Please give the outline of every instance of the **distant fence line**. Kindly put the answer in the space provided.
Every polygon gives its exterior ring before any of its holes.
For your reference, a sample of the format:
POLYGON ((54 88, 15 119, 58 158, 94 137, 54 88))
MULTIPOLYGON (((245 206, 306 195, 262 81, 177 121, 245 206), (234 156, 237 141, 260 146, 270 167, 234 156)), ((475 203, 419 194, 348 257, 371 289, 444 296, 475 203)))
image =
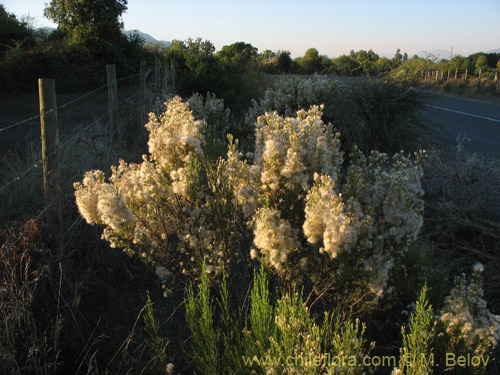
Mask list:
POLYGON ((471 72, 470 73, 468 69, 462 70, 457 69, 453 70, 438 69, 434 70, 424 70, 423 69, 421 79, 426 82, 439 81, 460 81, 467 82, 471 80, 472 78, 477 79, 478 86, 488 82, 493 83, 496 87, 497 91, 499 88, 499 82, 498 73, 496 71, 493 79, 484 77, 482 70, 483 69, 479 69, 479 71, 476 75, 471 72))
MULTIPOLYGON (((40 121, 42 154, 41 159, 1 187, 0 192, 16 181, 22 178, 31 170, 41 164, 43 169, 43 182, 44 208, 37 219, 47 212, 50 235, 49 245, 55 256, 62 256, 65 248, 64 240, 61 195, 60 171, 58 152, 61 148, 59 141, 57 111, 62 109, 107 87, 108 91, 108 112, 86 127, 84 130, 95 124, 107 115, 109 119, 108 124, 109 143, 111 148, 117 148, 120 142, 120 133, 119 106, 129 101, 134 97, 139 97, 139 113, 138 118, 139 126, 146 124, 148 107, 147 103, 148 99, 155 99, 161 96, 162 90, 171 93, 175 92, 175 73, 172 60, 170 75, 171 84, 169 86, 169 73, 166 62, 161 66, 160 61, 156 58, 154 68, 147 67, 145 62, 141 62, 139 73, 134 75, 117 79, 116 74, 116 68, 114 64, 106 65, 107 84, 85 94, 58 107, 56 101, 55 80, 42 78, 38 79, 39 95, 39 114, 0 129, 0 133, 7 130, 24 124, 39 117, 40 121), (118 82, 131 78, 139 75, 139 91, 120 102, 118 98, 118 82), (148 91, 147 78, 153 71, 153 95, 148 91)), ((70 229, 77 225, 80 218, 70 225, 70 229)))

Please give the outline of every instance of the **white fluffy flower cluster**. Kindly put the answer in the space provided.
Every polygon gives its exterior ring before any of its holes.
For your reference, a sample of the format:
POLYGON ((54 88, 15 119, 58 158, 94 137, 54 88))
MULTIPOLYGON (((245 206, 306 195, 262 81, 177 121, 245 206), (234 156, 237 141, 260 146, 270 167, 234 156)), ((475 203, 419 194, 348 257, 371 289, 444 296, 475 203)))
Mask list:
POLYGON ((227 158, 228 168, 228 177, 232 183, 237 201, 241 204, 246 217, 250 217, 258 207, 260 201, 278 201, 285 195, 291 196, 292 201, 298 199, 297 192, 301 191, 304 196, 312 184, 314 173, 319 173, 331 176, 335 179, 338 174, 342 159, 342 153, 339 148, 340 143, 338 134, 334 134, 331 125, 325 125, 321 119, 322 114, 320 106, 313 106, 307 111, 303 110, 297 111, 297 117, 284 118, 275 112, 259 117, 256 125, 256 135, 255 152, 251 155, 253 164, 243 160, 243 155, 236 150, 236 144, 230 145, 227 158))
POLYGON ((150 134, 148 144, 151 157, 161 169, 169 173, 190 164, 195 159, 203 157, 202 144, 204 140, 200 130, 205 126, 204 121, 199 120, 195 121, 194 117, 187 104, 183 102, 180 97, 176 97, 171 101, 166 104, 166 111, 162 113, 159 117, 152 113, 146 126, 150 134))
POLYGON ((306 192, 311 186, 313 178, 315 172, 332 176, 335 180, 342 161, 342 153, 339 149, 340 144, 339 135, 335 135, 331 125, 324 124, 322 120, 322 107, 314 106, 307 111, 299 110, 296 117, 290 117, 284 118, 275 112, 259 117, 256 124, 255 164, 260 167, 261 171, 260 181, 263 189, 277 190, 283 187, 290 189, 299 188, 306 192))
POLYGON ((473 278, 467 286, 465 274, 458 276, 455 280, 454 286, 450 294, 445 300, 445 305, 441 311, 440 320, 444 323, 446 331, 452 339, 457 339, 464 343, 467 350, 478 355, 484 355, 490 352, 497 344, 500 337, 500 316, 492 314, 487 307, 487 303, 483 298, 483 293, 480 274, 484 268, 481 264, 477 264, 473 269, 474 273, 473 278))
POLYGON ((277 111, 281 115, 287 117, 294 116, 297 110, 308 108, 319 103, 325 103, 325 100, 330 97, 337 91, 338 87, 337 83, 327 77, 315 75, 311 78, 304 79, 300 78, 281 78, 275 83, 274 87, 266 90, 264 97, 259 102, 253 101, 245 120, 247 126, 252 126, 258 116, 262 115, 267 112, 277 111))
POLYGON ((306 198, 305 219, 303 230, 308 242, 315 244, 322 241, 324 246, 320 248, 320 252, 325 252, 332 258, 336 258, 341 251, 347 250, 356 243, 359 230, 359 225, 357 217, 348 213, 342 199, 342 195, 336 191, 334 183, 331 176, 315 174, 314 178, 315 184, 309 191, 306 198))
POLYGON ((297 240, 297 234, 288 221, 281 218, 278 210, 266 208, 260 208, 255 214, 255 233, 254 244, 260 249, 261 253, 265 258, 267 263, 274 267, 276 270, 281 271, 283 266, 287 263, 289 255, 297 250, 300 245, 297 240))
POLYGON ((177 97, 166 104, 166 111, 158 117, 150 113, 150 121, 146 126, 150 133, 149 144, 150 157, 143 156, 143 162, 139 164, 127 164, 122 159, 117 167, 112 167, 112 175, 107 183, 103 171, 91 171, 86 173, 82 183, 75 183, 76 201, 80 212, 87 222, 105 225, 103 237, 109 241, 113 247, 123 247, 127 252, 136 254, 147 260, 171 267, 182 273, 194 272, 204 260, 211 267, 218 267, 222 256, 216 245, 216 234, 211 220, 207 218, 207 204, 205 194, 208 187, 201 176, 200 169, 204 159, 204 153, 202 147, 204 140, 202 133, 203 121, 195 121, 189 106, 177 97), (179 241, 174 247, 169 241, 169 237, 174 233, 179 241))
POLYGON ((127 208, 124 199, 118 193, 112 185, 104 183, 105 175, 100 171, 90 171, 85 174, 82 184, 75 184, 76 192, 76 202, 81 214, 88 223, 95 223, 102 224, 104 223, 114 231, 119 231, 124 225, 136 222, 134 214, 127 208))

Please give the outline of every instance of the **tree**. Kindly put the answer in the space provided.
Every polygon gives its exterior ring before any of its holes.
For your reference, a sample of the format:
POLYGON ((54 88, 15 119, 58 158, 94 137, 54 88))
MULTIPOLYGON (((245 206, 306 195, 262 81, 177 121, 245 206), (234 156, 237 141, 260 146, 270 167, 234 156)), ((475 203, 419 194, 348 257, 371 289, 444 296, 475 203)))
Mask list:
POLYGON ((58 24, 60 28, 66 32, 70 37, 73 43, 91 46, 102 46, 108 42, 114 43, 121 42, 125 40, 121 32, 123 28, 123 24, 120 19, 121 15, 127 10, 127 0, 51 0, 44 12, 45 16, 58 24))
POLYGON ((290 71, 292 67, 293 61, 291 57, 291 53, 288 51, 278 51, 277 56, 278 54, 277 60, 278 58, 278 69, 279 73, 290 73, 290 71))
POLYGON ((266 50, 256 56, 256 60, 258 68, 263 71, 270 74, 276 74, 278 70, 278 57, 276 53, 270 50, 266 50))
POLYGON ((378 61, 379 57, 373 50, 365 51, 366 50, 361 50, 357 52, 351 51, 350 56, 359 63, 363 73, 367 75, 373 75, 377 73, 377 71, 375 63, 378 61))
POLYGON ((221 87, 225 84, 224 79, 225 77, 222 64, 215 54, 215 47, 210 41, 199 38, 195 39, 190 38, 185 41, 173 40, 170 47, 165 53, 166 60, 174 62, 176 78, 176 88, 179 94, 188 95, 195 92, 204 93, 210 92, 215 93, 219 98, 221 95, 221 87))
POLYGON ((354 58, 347 55, 343 55, 333 60, 333 65, 335 74, 338 74, 342 76, 348 76, 359 75, 360 70, 360 66, 358 61, 354 58))
POLYGON ((4 51, 10 47, 17 47, 23 45, 25 48, 28 41, 31 45, 33 41, 33 34, 30 29, 29 25, 24 19, 18 20, 15 15, 7 12, 2 4, 0 4, 0 52, 4 51))
POLYGON ((330 66, 330 60, 327 56, 321 55, 320 57, 318 50, 315 48, 311 48, 306 51, 304 56, 295 60, 304 72, 309 74, 316 73, 320 73, 326 69, 330 66))
POLYGON ((242 71, 246 69, 257 55, 257 48, 248 43, 241 42, 237 42, 230 45, 225 46, 219 51, 218 55, 221 60, 222 61, 230 63, 238 70, 242 71))
POLYGON ((400 54, 401 50, 398 48, 393 59, 392 60, 393 63, 396 67, 400 65, 403 59, 403 55, 400 54))
POLYGON ((481 55, 477 58, 475 66, 476 70, 476 73, 479 73, 479 70, 482 70, 483 74, 488 68, 488 64, 487 59, 485 55, 481 55))

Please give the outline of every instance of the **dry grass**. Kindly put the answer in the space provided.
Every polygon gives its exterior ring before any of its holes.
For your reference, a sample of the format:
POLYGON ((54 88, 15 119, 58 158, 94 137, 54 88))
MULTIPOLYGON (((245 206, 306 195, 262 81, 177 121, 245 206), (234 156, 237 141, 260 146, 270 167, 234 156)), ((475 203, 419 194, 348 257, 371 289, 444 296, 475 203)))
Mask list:
POLYGON ((58 290, 50 278, 50 252, 41 244, 39 226, 32 220, 21 226, 18 231, 11 229, 3 231, 0 235, 3 241, 0 251, 0 340, 3 344, 0 348, 0 372, 7 374, 29 373, 46 374, 54 373, 58 366, 60 350, 59 340, 61 323, 59 305, 51 306, 46 304, 47 298, 58 290))
POLYGON ((426 201, 425 214, 425 228, 424 235, 430 239, 435 250, 435 261, 454 275, 464 272, 469 273, 472 265, 479 261, 486 265, 484 284, 486 297, 496 312, 500 311, 500 277, 496 271, 500 266, 500 212, 498 208, 500 203, 500 169, 497 162, 478 155, 467 150, 467 138, 458 138, 455 151, 431 150, 425 166, 424 188, 426 201))

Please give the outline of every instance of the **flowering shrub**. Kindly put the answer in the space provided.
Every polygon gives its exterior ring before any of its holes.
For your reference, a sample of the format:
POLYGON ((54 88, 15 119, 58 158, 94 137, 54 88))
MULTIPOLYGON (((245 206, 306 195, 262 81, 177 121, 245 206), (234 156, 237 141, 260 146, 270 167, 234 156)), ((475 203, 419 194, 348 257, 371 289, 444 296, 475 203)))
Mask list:
POLYGON ((439 314, 435 315, 427 299, 427 285, 423 287, 414 312, 411 315, 408 330, 402 327, 403 345, 400 351, 399 365, 393 370, 392 375, 410 374, 415 375, 432 373, 432 367, 447 367, 445 371, 457 370, 462 371, 464 366, 459 364, 462 369, 454 368, 453 362, 447 359, 460 356, 471 357, 477 359, 467 365, 473 374, 481 374, 485 372, 487 364, 491 362, 490 356, 500 337, 500 316, 491 314, 486 305, 481 284, 481 274, 485 268, 482 264, 478 263, 473 267, 473 278, 467 286, 465 274, 457 277, 450 293, 445 299, 445 305, 439 314), (424 360, 414 360, 419 358, 424 360))
POLYGON ((449 337, 449 347, 450 351, 459 355, 467 353, 472 353, 476 356, 486 358, 497 344, 500 337, 500 315, 494 315, 488 310, 486 301, 483 298, 483 293, 481 279, 481 274, 485 268, 482 264, 478 263, 473 267, 473 278, 467 286, 465 274, 458 276, 455 280, 454 286, 449 295, 445 300, 445 305, 441 311, 440 320, 443 323, 445 331, 449 337))
POLYGON ((298 110, 307 108, 320 103, 328 103, 338 90, 338 86, 336 82, 324 76, 315 75, 311 78, 304 79, 302 78, 281 78, 275 83, 274 87, 266 90, 263 98, 258 102, 253 100, 252 105, 249 109, 245 121, 246 125, 251 127, 259 116, 263 115, 267 112, 277 111, 281 115, 287 117, 294 116, 298 110))
POLYGON ((105 181, 104 172, 92 171, 86 173, 82 183, 75 183, 76 201, 81 214, 90 223, 105 225, 103 236, 114 247, 122 247, 130 254, 134 254, 148 261, 157 263, 160 276, 169 274, 168 269, 177 273, 187 274, 198 271, 202 262, 206 260, 208 272, 215 272, 228 256, 231 219, 230 200, 223 191, 222 164, 207 161, 204 152, 205 139, 202 133, 206 123, 202 120, 195 120, 187 104, 177 97, 166 104, 167 110, 159 116, 150 113, 150 120, 146 127, 150 134, 148 145, 150 157, 144 156, 141 164, 128 164, 121 160, 118 167, 113 167, 109 183, 105 181))
MULTIPOLYGON (((223 262, 230 264, 236 249, 233 240, 241 238, 240 217, 252 226, 254 248, 239 247, 277 273, 283 282, 312 280, 313 286, 312 295, 321 296, 330 291, 349 289, 356 300, 374 300, 383 295, 393 265, 416 239, 422 222, 423 203, 421 199, 419 155, 416 163, 399 153, 390 161, 387 155, 374 152, 368 157, 355 150, 346 175, 342 170, 343 154, 340 150, 339 135, 334 133, 333 128, 322 121, 322 107, 314 106, 307 110, 299 110, 296 117, 282 117, 275 112, 259 117, 256 124, 254 153, 245 160, 237 148, 237 142, 231 143, 226 158, 214 162, 206 156, 203 130, 207 128, 207 121, 195 119, 189 107, 178 98, 173 98, 162 115, 151 114, 147 128, 149 132, 149 157, 144 156, 142 164, 128 164, 121 160, 119 167, 113 167, 109 183, 100 171, 87 172, 82 183, 75 184, 77 204, 86 221, 107 226, 102 236, 112 244, 156 264, 160 275, 170 275, 169 271, 197 275, 204 261, 208 272, 219 272, 223 262)), ((201 97, 195 96, 192 100, 199 116, 210 118, 207 108, 213 105, 215 109, 212 113, 221 113, 222 103, 209 96, 203 107, 201 97)))
POLYGON ((251 250, 251 256, 260 260, 287 280, 312 280, 315 286, 315 294, 319 295, 330 289, 357 289, 357 297, 371 295, 377 298, 383 295, 393 264, 406 253, 409 245, 415 241, 422 225, 423 204, 420 180, 422 173, 420 165, 423 153, 416 153, 416 162, 398 153, 390 160, 386 154, 373 152, 368 158, 356 149, 351 156, 351 163, 345 176, 342 170, 343 154, 340 150, 339 134, 334 134, 332 127, 321 120, 322 107, 313 106, 309 111, 299 110, 296 117, 283 118, 275 112, 259 117, 256 124, 255 153, 245 160, 234 144, 230 146, 227 159, 229 175, 236 199, 244 214, 253 226, 255 248, 251 250))

